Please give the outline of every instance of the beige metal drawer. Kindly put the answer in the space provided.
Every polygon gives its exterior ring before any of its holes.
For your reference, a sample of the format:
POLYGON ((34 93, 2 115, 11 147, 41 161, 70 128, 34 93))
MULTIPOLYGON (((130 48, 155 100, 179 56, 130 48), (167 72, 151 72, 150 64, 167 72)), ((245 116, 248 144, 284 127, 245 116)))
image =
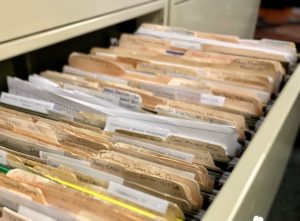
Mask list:
POLYGON ((142 16, 153 12, 157 12, 163 17, 164 10, 166 7, 166 0, 91 0, 87 1, 81 0, 66 0, 62 1, 54 0, 47 0, 41 1, 35 0, 21 1, 14 0, 10 1, 1 1, 0 30, 0 61, 24 53, 62 41, 71 38, 106 27, 134 18, 142 16))
POLYGON ((169 0, 170 7, 169 16, 169 25, 174 26, 185 27, 190 29, 209 32, 238 35, 245 38, 249 38, 253 37, 254 30, 256 22, 258 9, 260 2, 259 0, 219 0, 169 0))
POLYGON ((57 0, 42 0, 44 1, 34 0, 21 1, 15 0, 11 0, 9 1, 1 1, 1 10, 0 29, 2 30, 0 34, 0 42, 6 41, 39 32, 80 21, 106 14, 115 12, 150 2, 155 2, 155 0, 109 0, 91 0, 87 1, 83 0, 65 0, 61 1, 57 0))

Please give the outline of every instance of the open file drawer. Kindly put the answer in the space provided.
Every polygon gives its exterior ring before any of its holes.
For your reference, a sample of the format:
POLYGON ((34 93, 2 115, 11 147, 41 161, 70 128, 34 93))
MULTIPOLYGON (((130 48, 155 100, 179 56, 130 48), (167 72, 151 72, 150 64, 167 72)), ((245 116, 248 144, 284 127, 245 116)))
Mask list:
MULTIPOLYGON (((253 220, 253 216, 259 216, 266 217, 281 180, 299 125, 299 119, 298 114, 300 110, 299 92, 300 88, 300 68, 298 68, 285 86, 269 114, 244 153, 241 159, 223 188, 209 208, 203 219, 205 221, 233 220, 242 221, 253 220)), ((142 16, 152 12, 159 12, 155 15, 161 19, 161 12, 165 6, 165 1, 148 1, 146 3, 108 15, 104 15, 97 18, 93 18, 45 31, 45 32, 22 37, 5 42, 0 45, 0 60, 10 58, 20 54, 25 54, 35 49, 40 48, 77 36, 106 27, 134 18, 142 16)), ((47 49, 43 52, 47 54, 47 49)), ((30 56, 28 62, 31 63, 30 56)), ((1 73, 6 74, 2 70, 1 73)), ((45 64, 45 69, 48 68, 45 64)))

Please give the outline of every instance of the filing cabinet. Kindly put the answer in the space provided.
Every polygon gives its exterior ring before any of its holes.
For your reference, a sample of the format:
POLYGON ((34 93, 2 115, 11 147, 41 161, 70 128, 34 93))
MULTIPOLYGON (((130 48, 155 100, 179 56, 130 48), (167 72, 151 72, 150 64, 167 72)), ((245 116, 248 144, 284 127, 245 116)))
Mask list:
MULTIPOLYGON (((279 185, 286 166, 299 125, 300 101, 299 95, 300 85, 300 68, 298 68, 284 88, 273 107, 228 180, 204 216, 203 221, 231 220, 242 221, 250 221, 256 216, 266 217, 279 185)), ((88 1, 47 1, 42 3, 36 0, 21 2, 14 1, 3 1, 0 25, 1 30, 0 39, 0 61, 10 62, 13 57, 51 45, 82 35, 132 19, 138 24, 145 21, 152 22, 167 23, 167 1, 159 0, 132 0, 128 1, 114 0, 108 1, 104 0, 98 1, 94 0, 88 1)), ((238 34, 243 37, 251 37, 254 27, 253 14, 258 6, 258 1, 249 1, 249 7, 245 6, 246 1, 233 1, 229 4, 224 2, 192 0, 171 0, 169 15, 170 25, 181 26, 198 30, 231 34, 238 34), (229 20, 223 19, 226 13, 232 14, 235 19, 229 20), (218 12, 207 11, 207 7, 220 7, 218 12), (194 14, 190 17, 184 16, 188 14, 194 14), (241 23, 237 24, 238 16, 241 23), (211 16, 215 18, 210 21, 211 16), (243 27, 242 23, 247 25, 243 27)), ((2 76, 7 73, 0 66, 2 76)), ((47 57, 47 48, 43 53, 47 57)))

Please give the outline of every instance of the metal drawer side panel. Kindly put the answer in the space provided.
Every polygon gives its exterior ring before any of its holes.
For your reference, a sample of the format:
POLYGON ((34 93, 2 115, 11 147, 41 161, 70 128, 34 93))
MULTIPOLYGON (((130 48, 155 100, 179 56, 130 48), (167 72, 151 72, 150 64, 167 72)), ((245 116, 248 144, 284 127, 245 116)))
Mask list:
POLYGON ((252 221, 255 216, 260 216, 266 218, 271 206, 279 186, 288 161, 299 126, 300 118, 300 100, 299 96, 300 86, 300 68, 299 66, 284 88, 264 122, 245 152, 237 166, 215 200, 210 207, 204 217, 203 221, 252 221))

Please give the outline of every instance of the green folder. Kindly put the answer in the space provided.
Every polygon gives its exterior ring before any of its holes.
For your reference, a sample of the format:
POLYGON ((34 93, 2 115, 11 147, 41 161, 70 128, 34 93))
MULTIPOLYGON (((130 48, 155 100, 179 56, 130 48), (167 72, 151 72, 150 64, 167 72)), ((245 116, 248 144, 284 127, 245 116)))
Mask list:
POLYGON ((0 165, 0 173, 8 174, 7 173, 12 169, 8 167, 1 164, 0 165))

